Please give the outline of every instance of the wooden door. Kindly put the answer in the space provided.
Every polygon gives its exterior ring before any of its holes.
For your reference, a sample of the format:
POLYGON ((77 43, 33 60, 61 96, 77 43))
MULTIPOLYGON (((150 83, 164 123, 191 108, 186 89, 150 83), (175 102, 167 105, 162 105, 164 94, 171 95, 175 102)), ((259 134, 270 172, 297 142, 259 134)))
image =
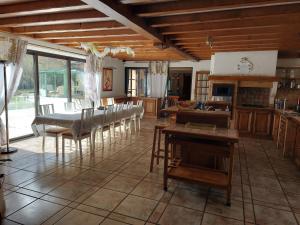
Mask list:
POLYGON ((299 165, 300 167, 300 126, 298 126, 296 133, 295 143, 294 148, 294 160, 298 167, 299 165))
POLYGON ((271 134, 271 124, 272 112, 268 111, 256 111, 254 112, 253 129, 253 134, 256 136, 270 136, 271 134))
POLYGON ((252 122, 253 112, 250 110, 237 110, 236 115, 236 121, 235 126, 236 124, 236 129, 238 129, 239 133, 243 135, 249 135, 251 134, 252 126, 251 127, 252 122))

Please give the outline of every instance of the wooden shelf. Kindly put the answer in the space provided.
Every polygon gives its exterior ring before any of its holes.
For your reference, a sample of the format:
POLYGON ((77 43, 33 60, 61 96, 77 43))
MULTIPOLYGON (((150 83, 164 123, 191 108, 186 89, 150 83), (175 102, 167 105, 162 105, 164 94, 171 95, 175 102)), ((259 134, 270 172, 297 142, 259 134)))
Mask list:
POLYGON ((179 167, 169 169, 168 173, 168 177, 173 178, 192 181, 194 182, 198 182, 210 185, 211 186, 219 187, 223 187, 223 188, 228 186, 229 180, 228 176, 226 173, 218 171, 199 168, 196 168, 184 166, 177 166, 179 167))
POLYGON ((248 75, 234 75, 230 76, 226 75, 211 75, 207 78, 210 80, 218 80, 235 81, 258 81, 263 82, 261 81, 268 82, 276 82, 280 80, 279 78, 275 76, 255 75, 250 76, 248 75))

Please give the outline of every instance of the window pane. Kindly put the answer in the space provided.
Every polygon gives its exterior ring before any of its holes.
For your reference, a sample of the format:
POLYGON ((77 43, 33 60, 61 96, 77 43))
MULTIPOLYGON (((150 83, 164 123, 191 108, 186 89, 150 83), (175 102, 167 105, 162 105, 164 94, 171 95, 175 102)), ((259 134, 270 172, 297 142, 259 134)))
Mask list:
POLYGON ((132 95, 130 96, 134 97, 137 96, 136 92, 137 91, 133 89, 132 91, 132 95))
POLYGON ((132 70, 131 77, 131 79, 136 79, 136 73, 137 71, 136 70, 132 70))
POLYGON ((85 95, 84 94, 84 63, 82 62, 72 61, 71 64, 71 83, 72 95, 72 99, 84 99, 85 95))
MULTIPOLYGON (((10 101, 8 105, 9 113, 8 111, 9 117, 9 134, 10 138, 14 138, 27 135, 32 133, 31 124, 35 116, 35 109, 34 80, 34 76, 33 55, 26 55, 24 59, 24 63, 23 72, 18 88, 16 92, 10 101)), ((5 122, 5 113, 3 113, 2 118, 5 122)))
POLYGON ((55 110, 56 112, 60 112, 64 111, 64 102, 68 101, 67 97, 68 93, 67 61, 66 60, 47 57, 39 56, 38 60, 39 62, 39 86, 40 100, 40 104, 54 104, 55 110))

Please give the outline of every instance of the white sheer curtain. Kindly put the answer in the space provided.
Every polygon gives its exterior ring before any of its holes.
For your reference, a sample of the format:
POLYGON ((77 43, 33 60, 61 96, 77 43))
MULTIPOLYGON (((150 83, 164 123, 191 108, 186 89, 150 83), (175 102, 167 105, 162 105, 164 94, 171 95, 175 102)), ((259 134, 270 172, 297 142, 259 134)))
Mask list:
MULTIPOLYGON (((11 40, 12 44, 10 58, 6 66, 7 86, 7 103, 8 101, 8 104, 12 97, 15 93, 19 85, 23 70, 23 64, 24 58, 26 54, 27 48, 27 41, 25 41, 17 39, 13 39, 11 40)), ((0 77, 1 75, 0 84, 0 115, 3 113, 5 104, 4 95, 4 83, 3 79, 4 69, 3 63, 1 66, 0 64, 0 77)), ((0 116, 0 145, 2 145, 6 144, 6 137, 5 126, 2 121, 0 116)))
POLYGON ((86 99, 87 99, 94 102, 95 106, 99 106, 100 105, 101 93, 102 73, 102 59, 100 59, 96 56, 92 54, 89 54, 86 59, 85 70, 85 93, 86 99))
POLYGON ((167 81, 168 69, 169 63, 166 61, 150 61, 149 64, 148 83, 148 95, 152 97, 157 97, 161 98, 165 97, 166 93, 166 87, 167 81))

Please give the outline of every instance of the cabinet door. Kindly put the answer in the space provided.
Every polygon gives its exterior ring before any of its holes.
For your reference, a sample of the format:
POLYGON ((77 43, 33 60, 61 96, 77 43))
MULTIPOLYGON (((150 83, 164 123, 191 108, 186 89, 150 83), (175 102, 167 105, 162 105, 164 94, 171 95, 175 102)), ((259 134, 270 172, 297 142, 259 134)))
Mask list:
POLYGON ((242 134, 251 134, 251 130, 252 116, 252 111, 248 110, 239 110, 237 111, 236 124, 236 129, 238 129, 239 133, 242 134))
POLYGON ((253 134, 257 136, 267 136, 271 135, 271 123, 272 113, 268 111, 256 111, 254 114, 253 130, 253 134))
POLYGON ((157 112, 156 104, 156 100, 154 99, 144 99, 144 115, 147 117, 156 117, 156 110, 157 112))
POLYGON ((295 141, 294 150, 294 157, 295 163, 298 165, 296 166, 300 166, 300 126, 298 126, 296 133, 295 141))

